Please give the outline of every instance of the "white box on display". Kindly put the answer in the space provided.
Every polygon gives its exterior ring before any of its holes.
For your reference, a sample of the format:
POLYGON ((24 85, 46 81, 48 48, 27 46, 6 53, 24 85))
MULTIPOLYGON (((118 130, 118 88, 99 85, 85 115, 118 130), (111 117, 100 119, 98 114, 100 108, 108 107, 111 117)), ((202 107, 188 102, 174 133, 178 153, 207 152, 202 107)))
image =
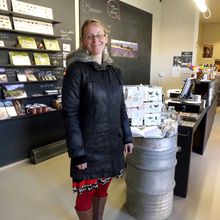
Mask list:
POLYGON ((34 20, 27 19, 15 17, 13 17, 13 21, 15 30, 23 31, 28 32, 44 34, 50 35, 54 35, 53 26, 51 23, 38 21, 34 20))
POLYGON ((10 19, 8 16, 0 15, 0 28, 7 29, 12 29, 12 27, 10 19))
POLYGON ((0 0, 0 9, 3 10, 8 10, 7 1, 5 0, 0 0))
POLYGON ((144 100, 144 91, 142 87, 134 86, 132 87, 126 87, 125 90, 125 102, 127 107, 140 107, 144 100))
POLYGON ((162 103, 158 101, 156 102, 148 102, 141 104, 143 105, 142 108, 144 109, 144 113, 160 113, 162 108, 162 103))
POLYGON ((145 88, 144 86, 145 92, 145 101, 162 101, 162 88, 157 86, 146 86, 145 88))
POLYGON ((145 114, 144 117, 144 126, 151 126, 160 125, 161 123, 161 114, 159 113, 148 113, 150 114, 145 114))
POLYGON ((134 126, 138 127, 149 126, 160 125, 161 123, 161 113, 163 104, 162 101, 162 87, 149 85, 144 85, 140 84, 142 85, 125 85, 123 88, 124 95, 127 113, 129 118, 131 119, 131 125, 134 126))
POLYGON ((28 3, 15 0, 12 0, 12 3, 13 11, 19 13, 34 16, 48 19, 52 20, 53 18, 53 13, 52 8, 51 8, 40 6, 33 4, 28 3))
POLYGON ((136 108, 132 108, 133 113, 132 111, 131 121, 131 125, 133 126, 142 127, 143 125, 144 113, 142 109, 136 108))

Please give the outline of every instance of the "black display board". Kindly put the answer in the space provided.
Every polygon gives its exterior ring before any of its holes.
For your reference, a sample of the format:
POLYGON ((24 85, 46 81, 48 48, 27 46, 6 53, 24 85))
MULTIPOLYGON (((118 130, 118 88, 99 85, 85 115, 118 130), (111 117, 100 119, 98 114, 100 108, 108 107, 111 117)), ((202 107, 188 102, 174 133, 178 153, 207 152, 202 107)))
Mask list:
MULTIPOLYGON (((65 138, 64 127, 61 111, 54 111, 36 115, 26 115, 16 116, 10 119, 0 120, 0 138, 1 142, 0 149, 0 167, 20 160, 28 157, 31 149, 37 148, 57 141, 65 138)), ((61 22, 59 23, 53 24, 55 36, 61 36, 57 38, 60 43, 61 51, 57 53, 52 52, 48 52, 51 60, 55 60, 59 63, 48 66, 37 66, 33 65, 27 67, 33 69, 34 74, 41 75, 52 72, 58 80, 47 82, 25 82, 24 87, 28 97, 27 99, 21 99, 21 103, 24 107, 26 104, 43 103, 51 107, 52 101, 56 96, 43 96, 36 97, 35 95, 49 89, 61 88, 63 75, 63 69, 60 65, 60 61, 62 64, 62 56, 63 44, 67 44, 71 45, 70 49, 75 50, 75 17, 74 0, 67 0, 63 1, 57 0, 21 0, 24 2, 46 7, 52 8, 53 12, 53 20, 61 22)), ((48 38, 43 35, 41 36, 34 33, 25 33, 9 31, 4 30, 0 32, 0 40, 4 41, 5 47, 0 49, 0 72, 6 72, 8 79, 8 84, 17 84, 16 73, 22 71, 27 68, 24 66, 10 66, 8 52, 11 51, 16 50, 15 46, 17 42, 17 35, 34 36, 36 41, 40 41, 44 38, 48 38)), ((31 60, 33 60, 33 54, 34 50, 26 50, 31 60)), ((8 6, 8 10, 12 12, 11 1, 7 0, 8 6)), ((1 88, 0 99, 4 99, 1 88)), ((3 82, 0 88, 5 86, 3 82)), ((17 16, 13 14, 8 17, 17 16)), ((29 18, 35 20, 32 16, 29 18)))
POLYGON ((152 14, 146 12, 122 2, 115 0, 80 0, 80 27, 87 18, 93 18, 97 19, 101 21, 106 25, 110 32, 108 49, 115 63, 119 65, 123 73, 124 84, 150 84, 150 72, 151 50, 152 22, 152 14), (137 43, 138 47, 137 52, 137 57, 130 58, 126 57, 112 56, 111 49, 111 39, 127 42, 137 43))
MULTIPOLYGON (((73 0, 67 0, 63 1, 59 0, 22 0, 22 2, 24 2, 36 5, 45 7, 52 8, 53 12, 53 20, 55 20, 61 22, 60 24, 56 24, 54 27, 54 31, 55 35, 61 36, 60 43, 67 43, 71 45, 71 49, 74 50, 75 48, 75 1, 73 0)), ((12 12, 12 7, 11 2, 12 1, 8 0, 8 7, 12 12)))

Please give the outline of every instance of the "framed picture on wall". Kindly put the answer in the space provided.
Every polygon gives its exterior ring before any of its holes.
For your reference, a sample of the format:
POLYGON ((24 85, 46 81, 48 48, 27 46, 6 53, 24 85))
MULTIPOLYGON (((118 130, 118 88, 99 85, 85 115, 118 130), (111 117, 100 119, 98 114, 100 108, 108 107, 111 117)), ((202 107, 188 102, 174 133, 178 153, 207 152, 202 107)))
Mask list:
POLYGON ((217 66, 218 70, 219 73, 220 71, 220 59, 215 59, 215 65, 217 66))
POLYGON ((204 45, 203 48, 203 58, 212 58, 213 52, 213 45, 204 45))

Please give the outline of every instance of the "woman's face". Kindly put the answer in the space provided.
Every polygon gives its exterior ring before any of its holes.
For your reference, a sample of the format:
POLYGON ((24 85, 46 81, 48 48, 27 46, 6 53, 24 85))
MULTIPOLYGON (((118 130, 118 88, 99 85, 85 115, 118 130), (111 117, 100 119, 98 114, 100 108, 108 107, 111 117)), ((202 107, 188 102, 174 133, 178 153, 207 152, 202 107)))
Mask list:
POLYGON ((107 42, 108 42, 108 38, 104 31, 104 30, 102 27, 95 23, 91 23, 85 27, 83 31, 82 41, 82 45, 89 51, 91 55, 100 55, 104 49, 107 42))

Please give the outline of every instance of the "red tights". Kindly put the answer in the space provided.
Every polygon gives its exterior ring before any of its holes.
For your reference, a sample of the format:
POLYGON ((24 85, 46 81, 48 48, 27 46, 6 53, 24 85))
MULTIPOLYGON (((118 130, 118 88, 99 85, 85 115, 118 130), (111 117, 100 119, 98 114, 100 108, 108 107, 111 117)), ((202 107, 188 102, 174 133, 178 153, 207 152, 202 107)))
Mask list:
POLYGON ((98 186, 98 188, 91 191, 85 191, 81 194, 79 195, 78 193, 76 200, 76 207, 75 205, 76 210, 81 211, 86 211, 91 208, 92 204, 92 198, 95 197, 100 197, 98 198, 104 197, 108 195, 107 191, 110 184, 110 182, 103 185, 99 183, 98 186))

